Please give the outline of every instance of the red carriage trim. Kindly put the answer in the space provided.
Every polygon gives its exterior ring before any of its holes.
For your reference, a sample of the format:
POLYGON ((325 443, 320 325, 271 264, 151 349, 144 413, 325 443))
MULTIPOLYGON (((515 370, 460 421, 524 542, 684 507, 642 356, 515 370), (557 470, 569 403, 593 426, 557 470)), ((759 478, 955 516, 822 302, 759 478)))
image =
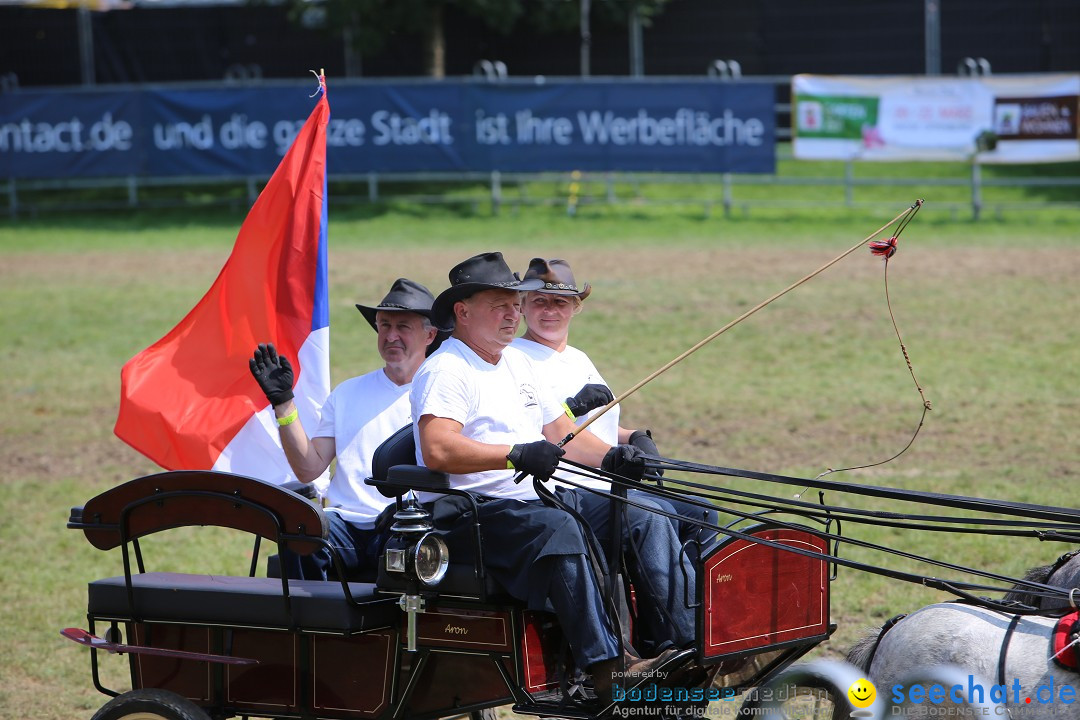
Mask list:
POLYGON ((1080 620, 1080 611, 1074 611, 1058 620, 1052 635, 1052 641, 1053 658, 1056 663, 1067 670, 1076 671, 1080 670, 1076 651, 1077 633, 1080 629, 1076 626, 1080 620))
POLYGON ((521 684, 526 691, 531 693, 540 692, 557 687, 559 682, 557 658, 562 640, 560 628, 549 614, 531 611, 522 611, 523 631, 521 635, 522 676, 521 684))

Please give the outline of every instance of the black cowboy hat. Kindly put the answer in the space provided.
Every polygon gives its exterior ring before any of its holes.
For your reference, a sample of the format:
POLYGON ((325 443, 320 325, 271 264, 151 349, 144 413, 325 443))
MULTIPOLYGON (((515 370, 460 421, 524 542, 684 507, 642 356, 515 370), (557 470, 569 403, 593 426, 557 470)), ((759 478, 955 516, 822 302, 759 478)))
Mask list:
MULTIPOLYGON (((372 327, 377 331, 376 316, 377 312, 412 312, 425 317, 435 325, 431 308, 435 297, 425 286, 405 278, 398 278, 392 285, 390 290, 377 306, 370 306, 355 304, 357 308, 372 327)), ((428 346, 427 355, 435 351, 448 334, 444 332, 438 332, 434 341, 428 346)))
POLYGON ((541 258, 533 258, 523 278, 524 280, 539 279, 545 284, 535 292, 568 296, 576 296, 583 300, 587 298, 591 292, 591 286, 585 282, 580 289, 576 282, 568 262, 562 259, 555 259, 545 260, 541 258))
POLYGON ((454 327, 453 307, 455 303, 484 290, 501 289, 522 291, 536 290, 543 286, 543 281, 538 279, 522 280, 509 268, 500 252, 488 252, 470 258, 455 266, 449 273, 451 287, 441 293, 432 304, 433 321, 439 329, 450 330, 454 327))

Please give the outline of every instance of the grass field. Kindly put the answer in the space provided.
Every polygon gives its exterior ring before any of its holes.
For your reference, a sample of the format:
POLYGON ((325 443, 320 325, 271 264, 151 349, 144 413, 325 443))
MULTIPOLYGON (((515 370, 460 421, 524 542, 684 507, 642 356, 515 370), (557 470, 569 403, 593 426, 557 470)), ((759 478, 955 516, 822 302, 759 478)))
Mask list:
MULTIPOLYGON (((121 364, 172 328, 206 291, 227 257, 242 217, 222 211, 59 217, 0 225, 2 373, 7 393, 0 424, 0 542, 6 563, 0 617, 6 636, 0 667, 0 716, 13 719, 64 720, 90 716, 106 699, 91 688, 87 652, 58 637, 59 628, 85 623, 86 581, 120 572, 119 554, 95 551, 80 534, 64 529, 69 508, 118 483, 157 468, 113 436, 121 364)), ((405 274, 440 291, 450 265, 477 252, 499 248, 520 271, 534 255, 566 257, 594 290, 570 340, 589 352, 617 394, 744 311, 845 250, 904 207, 903 200, 891 211, 754 212, 751 217, 724 220, 676 210, 597 208, 572 219, 557 209, 527 208, 500 215, 408 205, 331 211, 330 244, 332 377, 335 383, 377 365, 372 333, 353 303, 378 301, 393 278, 405 274)), ((1080 213, 1012 213, 1000 221, 972 223, 936 212, 930 196, 926 207, 905 233, 888 273, 893 309, 933 412, 912 448, 893 463, 847 475, 851 481, 1074 507, 1080 429, 1080 213)), ((625 402, 626 423, 651 427, 663 453, 690 460, 812 477, 826 468, 880 461, 904 447, 918 421, 921 404, 904 364, 884 303, 882 261, 859 252, 732 330, 625 402)), ((873 624, 944 596, 915 586, 842 570, 833 590, 833 618, 840 630, 818 653, 836 654, 873 624)), ((973 537, 958 538, 859 528, 860 537, 1013 575, 1069 549, 1058 544, 973 537)), ((157 568, 244 572, 247 546, 232 536, 174 531, 148 543, 147 555, 157 568)))

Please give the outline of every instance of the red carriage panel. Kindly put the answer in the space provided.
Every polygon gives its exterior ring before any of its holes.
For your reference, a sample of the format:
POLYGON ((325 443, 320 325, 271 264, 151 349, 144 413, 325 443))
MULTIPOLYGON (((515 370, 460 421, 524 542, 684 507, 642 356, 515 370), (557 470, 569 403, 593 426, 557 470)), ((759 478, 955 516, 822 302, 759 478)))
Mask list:
MULTIPOLYGON (((208 703, 211 699, 213 683, 210 663, 197 660, 139 654, 132 654, 136 688, 157 688, 169 690, 198 703, 208 703)), ((206 627, 155 623, 135 623, 128 626, 134 645, 202 653, 211 653, 210 628, 206 627)))
MULTIPOLYGON (((512 678, 512 659, 495 655, 463 653, 448 651, 434 651, 427 655, 415 685, 415 690, 407 702, 405 716, 441 716, 461 714, 456 709, 476 705, 485 704, 489 706, 510 703, 513 698, 503 676, 504 672, 512 678), (501 672, 497 662, 503 666, 501 672)), ((409 653, 404 653, 401 664, 402 672, 400 679, 404 686, 409 674, 417 671, 414 664, 419 658, 408 657, 409 653)))
POLYGON ((226 702, 237 709, 271 711, 296 711, 299 706, 297 679, 298 657, 298 636, 292 632, 238 628, 226 631, 230 636, 235 656, 258 659, 258 665, 225 667, 226 702))
MULTIPOLYGON (((702 606, 699 616, 699 626, 704 659, 752 652, 827 637, 829 633, 829 563, 825 560, 771 547, 748 540, 732 539, 719 546, 704 561, 700 575, 702 606)), ((828 554, 828 541, 808 530, 761 526, 746 531, 753 535, 792 548, 828 554)))
POLYGON ((312 639, 312 659, 313 705, 316 710, 332 711, 338 716, 375 717, 380 715, 389 707, 397 662, 394 632, 385 631, 347 637, 315 635, 312 639))

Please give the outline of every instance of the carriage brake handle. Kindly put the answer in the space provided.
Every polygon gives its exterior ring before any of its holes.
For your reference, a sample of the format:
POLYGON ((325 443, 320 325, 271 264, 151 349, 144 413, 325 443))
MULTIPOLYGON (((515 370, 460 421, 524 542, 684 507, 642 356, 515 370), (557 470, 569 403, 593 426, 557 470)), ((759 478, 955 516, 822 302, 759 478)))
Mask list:
POLYGON ((419 595, 401 595, 399 599, 398 603, 401 608, 407 615, 407 652, 417 652, 417 639, 418 635, 417 626, 417 613, 423 611, 425 606, 424 598, 419 595))
POLYGON ((680 570, 684 577, 684 604, 689 610, 700 606, 701 602, 696 600, 691 601, 690 594, 694 585, 686 569, 687 564, 692 564, 687 549, 692 544, 698 544, 698 556, 700 559, 700 543, 694 539, 690 539, 680 546, 680 570), (686 565, 681 561, 684 557, 686 561, 686 565))

